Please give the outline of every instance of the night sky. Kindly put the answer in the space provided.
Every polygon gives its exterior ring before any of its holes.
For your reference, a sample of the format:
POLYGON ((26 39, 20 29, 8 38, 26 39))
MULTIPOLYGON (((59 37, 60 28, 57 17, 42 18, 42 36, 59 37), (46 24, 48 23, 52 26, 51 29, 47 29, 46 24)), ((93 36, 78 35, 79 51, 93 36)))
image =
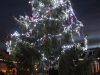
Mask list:
MULTIPOLYGON (((84 28, 82 28, 80 32, 81 34, 80 38, 79 36, 77 36, 75 37, 76 41, 82 41, 84 36, 87 34, 88 36, 88 43, 89 47, 93 46, 97 47, 100 46, 100 0, 71 0, 73 9, 75 14, 78 19, 79 20, 84 24, 84 28)), ((21 32, 21 30, 19 26, 18 24, 17 26, 15 19, 14 21, 13 16, 17 17, 18 19, 19 17, 19 15, 23 15, 24 17, 25 13, 29 16, 30 16, 32 12, 31 11, 31 7, 29 3, 28 5, 28 1, 30 0, 0 0, 0 49, 2 49, 6 50, 5 41, 5 36, 12 33, 17 30, 17 31, 21 32)))

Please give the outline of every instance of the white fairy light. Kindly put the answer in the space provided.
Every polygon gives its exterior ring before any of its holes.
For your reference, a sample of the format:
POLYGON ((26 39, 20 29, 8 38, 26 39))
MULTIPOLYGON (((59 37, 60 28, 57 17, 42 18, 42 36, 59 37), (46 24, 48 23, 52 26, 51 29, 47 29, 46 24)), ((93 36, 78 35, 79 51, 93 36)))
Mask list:
POLYGON ((56 35, 58 36, 62 36, 61 32, 60 34, 56 35))
POLYGON ((59 6, 60 6, 61 3, 63 6, 64 2, 63 0, 52 0, 52 4, 54 7, 55 8, 59 6))
POLYGON ((65 2, 62 0, 60 0, 60 4, 63 4, 65 2))
POLYGON ((88 45, 87 42, 88 44, 87 37, 88 36, 85 36, 84 41, 84 46, 80 48, 82 49, 80 50, 86 51, 88 49, 88 45))
POLYGON ((20 35, 16 30, 12 35, 11 33, 11 37, 15 36, 16 37, 20 36, 20 35))
POLYGON ((87 46, 88 41, 87 40, 87 36, 85 36, 84 40, 85 46, 85 50, 89 49, 88 48, 88 44, 87 46))
POLYGON ((25 19, 25 20, 29 19, 29 18, 26 14, 25 19))
POLYGON ((57 60, 59 60, 59 57, 57 57, 57 60))
POLYGON ((32 2, 29 1, 28 3, 30 4, 32 2))
POLYGON ((29 22, 28 24, 25 20, 23 23, 25 26, 27 30, 29 26, 29 22))
POLYGON ((68 33, 66 32, 70 31, 72 26, 70 25, 66 27, 64 27, 64 31, 62 32, 68 33))
POLYGON ((6 42, 7 52, 9 52, 10 55, 11 53, 11 40, 6 42))
POLYGON ((20 18, 18 19, 24 19, 24 17, 20 15, 20 18))
POLYGON ((66 50, 71 48, 75 45, 64 45, 62 46, 63 50, 66 50))
POLYGON ((44 7, 44 4, 40 2, 39 1, 39 5, 40 7, 44 7))
POLYGON ((11 44, 11 39, 10 42, 10 47, 12 43, 11 44))
POLYGON ((44 54, 45 53, 40 54, 42 55, 42 61, 44 61, 44 57, 45 59, 44 54))
POLYGON ((46 56, 45 58, 44 56, 44 60, 47 60, 46 56))
POLYGON ((31 29, 28 31, 32 34, 33 29, 31 29))
POLYGON ((34 0, 31 0, 27 3, 31 4, 34 4, 34 0))
POLYGON ((28 31, 26 34, 26 37, 30 37, 30 35, 28 31))
POLYGON ((67 27, 64 27, 64 31, 63 32, 67 33, 68 31, 67 27))

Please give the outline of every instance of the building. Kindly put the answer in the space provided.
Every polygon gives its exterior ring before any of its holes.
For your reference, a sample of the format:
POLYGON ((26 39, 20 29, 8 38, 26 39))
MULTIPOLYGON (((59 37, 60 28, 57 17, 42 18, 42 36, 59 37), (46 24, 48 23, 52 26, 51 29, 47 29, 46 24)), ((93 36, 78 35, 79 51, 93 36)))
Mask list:
POLYGON ((7 53, 6 50, 0 50, 0 71, 6 72, 8 68, 7 67, 6 63, 5 62, 9 57, 8 51, 7 53))
POLYGON ((3 73, 9 72, 7 73, 11 73, 12 69, 14 66, 12 65, 17 65, 12 63, 15 59, 9 55, 9 53, 5 50, 0 50, 0 71, 5 72, 3 73))
POLYGON ((97 53, 96 59, 94 59, 94 62, 92 64, 92 73, 100 73, 100 48, 90 48, 89 50, 88 48, 89 54, 89 56, 93 55, 96 51, 97 53))

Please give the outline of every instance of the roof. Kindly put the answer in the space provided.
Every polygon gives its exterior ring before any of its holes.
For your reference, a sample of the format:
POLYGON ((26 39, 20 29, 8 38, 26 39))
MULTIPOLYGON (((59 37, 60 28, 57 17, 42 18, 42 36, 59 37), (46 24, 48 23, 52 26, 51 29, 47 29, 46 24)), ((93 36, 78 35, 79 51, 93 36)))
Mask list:
POLYGON ((8 59, 9 57, 9 53, 5 50, 0 50, 0 59, 8 59))

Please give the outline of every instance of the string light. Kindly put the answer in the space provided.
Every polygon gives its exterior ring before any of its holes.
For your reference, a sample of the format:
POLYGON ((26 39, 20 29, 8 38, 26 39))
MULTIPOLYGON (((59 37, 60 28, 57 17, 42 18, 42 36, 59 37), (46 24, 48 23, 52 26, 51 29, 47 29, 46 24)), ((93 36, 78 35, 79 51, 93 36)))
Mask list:
MULTIPOLYGON (((62 52, 66 52, 64 51, 67 50, 73 47, 75 43, 73 37, 73 32, 79 35, 80 37, 80 28, 83 27, 83 24, 79 21, 77 19, 72 8, 70 0, 51 0, 52 7, 51 8, 48 4, 48 6, 45 6, 45 4, 39 1, 37 1, 38 3, 38 5, 35 4, 35 0, 30 0, 29 3, 31 5, 32 9, 32 15, 30 16, 27 15, 23 16, 19 16, 19 18, 18 20, 15 16, 14 18, 19 24, 21 27, 25 27, 27 32, 23 34, 19 34, 16 30, 12 35, 11 33, 11 39, 14 38, 16 43, 12 43, 15 41, 11 40, 6 42, 7 51, 9 51, 11 55, 11 51, 16 47, 17 43, 22 42, 20 43, 27 44, 31 47, 33 46, 37 46, 38 43, 38 47, 44 45, 48 40, 46 39, 48 36, 49 41, 51 39, 54 37, 58 39, 59 42, 60 40, 60 44, 62 48, 62 52), (45 37, 43 36, 39 37, 40 35, 41 34, 46 32, 44 31, 49 24, 52 28, 52 24, 50 24, 52 21, 55 22, 62 22, 58 24, 55 24, 60 27, 61 27, 62 31, 61 32, 56 34, 52 34, 48 33, 45 37), (70 32, 72 42, 74 43, 71 45, 62 44, 62 41, 61 41, 63 34, 68 34, 66 33, 70 32), (60 6, 63 10, 58 12, 64 13, 62 14, 58 13, 60 14, 56 15, 60 17, 53 17, 54 11, 59 8, 60 6), (29 37, 34 39, 35 37, 35 41, 30 43, 22 39, 21 37, 27 37, 25 38, 29 37), (48 24, 45 23, 46 19, 50 23, 48 24), (39 31, 40 30, 38 29, 43 30, 43 32, 39 31), (61 17, 59 16, 62 15, 61 17), (74 26, 75 28, 72 27, 74 26), (36 36, 35 34, 36 32, 36 36), (43 41, 44 40, 46 41, 43 41)), ((87 37, 84 38, 85 47, 82 47, 82 50, 87 50, 88 46, 87 48, 87 37)), ((44 56, 46 55, 43 55, 43 60, 50 60, 44 56)), ((59 57, 57 57, 57 60, 59 60, 59 57)), ((39 52, 41 52, 40 49, 39 52)))

